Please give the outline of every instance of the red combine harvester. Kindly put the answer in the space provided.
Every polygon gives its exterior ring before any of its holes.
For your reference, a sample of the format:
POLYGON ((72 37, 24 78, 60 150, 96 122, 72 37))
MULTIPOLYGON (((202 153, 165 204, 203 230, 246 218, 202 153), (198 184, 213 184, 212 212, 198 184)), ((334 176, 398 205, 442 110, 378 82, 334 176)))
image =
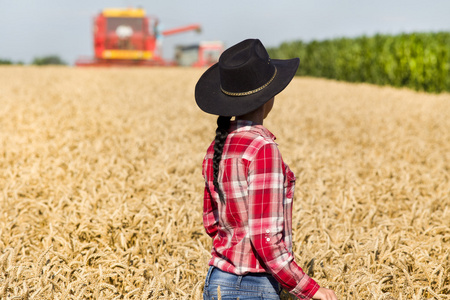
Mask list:
MULTIPOLYGON (((94 24, 94 46, 95 58, 79 58, 75 63, 76 66, 165 66, 176 65, 179 63, 166 61, 162 58, 160 40, 161 37, 189 31, 200 31, 200 25, 194 24, 177 28, 161 31, 158 28, 158 19, 147 17, 144 9, 138 8, 127 8, 125 9, 115 8, 105 9, 95 17, 94 24)), ((210 64, 203 59, 203 55, 199 51, 197 60, 190 65, 206 66, 210 64)), ((221 51, 217 56, 223 51, 223 47, 215 51, 221 51)))

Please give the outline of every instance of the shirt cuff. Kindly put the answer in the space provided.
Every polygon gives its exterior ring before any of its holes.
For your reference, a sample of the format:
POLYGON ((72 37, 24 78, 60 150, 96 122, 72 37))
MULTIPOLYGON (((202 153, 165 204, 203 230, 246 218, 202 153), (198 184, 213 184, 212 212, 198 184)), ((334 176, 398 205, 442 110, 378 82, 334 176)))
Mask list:
POLYGON ((313 279, 308 276, 305 273, 302 279, 290 292, 292 294, 301 299, 311 299, 315 294, 320 287, 313 279))

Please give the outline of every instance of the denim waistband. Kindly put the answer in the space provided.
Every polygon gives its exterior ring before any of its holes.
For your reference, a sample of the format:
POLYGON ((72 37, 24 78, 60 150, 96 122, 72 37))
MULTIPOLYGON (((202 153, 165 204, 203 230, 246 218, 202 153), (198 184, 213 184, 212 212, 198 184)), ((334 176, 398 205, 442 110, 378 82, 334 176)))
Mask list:
POLYGON ((265 273, 249 273, 245 275, 238 275, 226 272, 219 269, 217 267, 211 266, 208 271, 205 282, 205 288, 212 284, 240 289, 242 287, 251 290, 262 292, 272 293, 274 292, 278 294, 281 292, 281 286, 271 274, 265 273))

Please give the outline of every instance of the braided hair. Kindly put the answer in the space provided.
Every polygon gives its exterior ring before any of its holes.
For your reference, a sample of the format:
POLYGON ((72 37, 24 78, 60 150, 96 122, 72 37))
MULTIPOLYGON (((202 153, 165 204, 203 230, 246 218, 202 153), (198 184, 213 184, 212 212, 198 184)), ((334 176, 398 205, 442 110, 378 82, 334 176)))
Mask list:
POLYGON ((219 116, 217 120, 217 126, 214 146, 213 167, 213 184, 219 196, 219 198, 222 204, 226 203, 225 202, 223 191, 219 187, 218 179, 219 169, 219 165, 222 157, 223 149, 226 139, 228 135, 228 131, 230 124, 231 117, 219 116))

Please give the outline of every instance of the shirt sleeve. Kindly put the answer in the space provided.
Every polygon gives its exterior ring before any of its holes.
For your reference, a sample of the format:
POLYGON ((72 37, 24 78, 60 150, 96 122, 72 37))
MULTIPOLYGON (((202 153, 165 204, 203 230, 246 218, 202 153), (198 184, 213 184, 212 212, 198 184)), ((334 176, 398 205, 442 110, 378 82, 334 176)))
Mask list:
POLYGON ((205 185, 204 194, 203 217, 203 222, 205 230, 208 235, 213 238, 215 237, 218 231, 218 212, 216 203, 212 200, 211 194, 208 187, 208 183, 206 181, 205 185))
MULTIPOLYGON (((302 299, 310 299, 316 292, 320 286, 312 279, 295 263, 294 258, 288 249, 284 241, 284 181, 283 162, 280 153, 276 144, 271 143, 263 146, 257 153, 255 158, 249 165, 249 175, 248 179, 249 187, 249 227, 250 237, 252 244, 265 266, 266 270, 272 274, 283 287, 296 296, 302 299)), ((291 222, 291 220, 285 220, 291 222)))

